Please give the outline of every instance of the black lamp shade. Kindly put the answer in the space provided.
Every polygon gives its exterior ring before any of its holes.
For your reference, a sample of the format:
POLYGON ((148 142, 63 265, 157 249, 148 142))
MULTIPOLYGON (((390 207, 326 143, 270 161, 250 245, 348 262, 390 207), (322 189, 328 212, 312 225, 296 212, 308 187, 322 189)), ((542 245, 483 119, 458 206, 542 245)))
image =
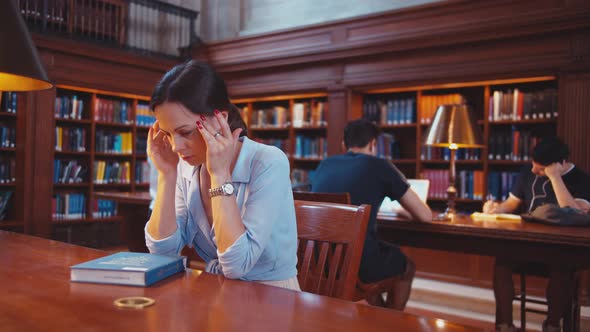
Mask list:
POLYGON ((41 63, 35 46, 32 41, 27 28, 14 0, 0 0, 0 91, 23 91, 40 90, 52 88, 53 84, 49 82, 47 75, 41 63))

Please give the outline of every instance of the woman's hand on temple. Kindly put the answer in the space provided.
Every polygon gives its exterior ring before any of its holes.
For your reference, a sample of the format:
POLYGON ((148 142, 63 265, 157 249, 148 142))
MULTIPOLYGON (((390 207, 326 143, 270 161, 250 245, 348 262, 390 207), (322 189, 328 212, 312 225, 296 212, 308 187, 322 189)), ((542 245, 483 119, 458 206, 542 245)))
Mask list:
POLYGON ((207 117, 201 115, 197 123, 197 127, 201 134, 207 147, 206 166, 209 173, 213 180, 218 177, 223 181, 227 181, 231 179, 230 169, 238 144, 238 139, 242 130, 241 128, 235 129, 232 133, 227 121, 222 112, 215 110, 215 115, 207 117))
POLYGON ((149 130, 147 141, 147 153, 153 164, 161 174, 168 174, 176 172, 177 166, 179 159, 178 155, 172 150, 172 146, 167 136, 159 128, 159 123, 157 120, 149 130))

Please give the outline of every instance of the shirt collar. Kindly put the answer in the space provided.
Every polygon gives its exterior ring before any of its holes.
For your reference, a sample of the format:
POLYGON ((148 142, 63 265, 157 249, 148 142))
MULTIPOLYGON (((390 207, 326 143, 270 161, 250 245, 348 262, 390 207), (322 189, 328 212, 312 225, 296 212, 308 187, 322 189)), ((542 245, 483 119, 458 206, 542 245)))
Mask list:
POLYGON ((232 182, 239 182, 246 183, 250 181, 251 169, 252 164, 253 160, 257 147, 256 143, 244 136, 239 139, 243 143, 238 157, 232 174, 232 182))
MULTIPOLYGON (((249 182, 250 178, 252 161, 254 157, 256 148, 256 143, 244 136, 238 139, 243 143, 238 157, 232 174, 232 182, 240 182, 245 183, 249 182)), ((192 166, 180 158, 179 165, 180 173, 184 179, 192 179, 195 173, 198 169, 198 166, 192 166)))

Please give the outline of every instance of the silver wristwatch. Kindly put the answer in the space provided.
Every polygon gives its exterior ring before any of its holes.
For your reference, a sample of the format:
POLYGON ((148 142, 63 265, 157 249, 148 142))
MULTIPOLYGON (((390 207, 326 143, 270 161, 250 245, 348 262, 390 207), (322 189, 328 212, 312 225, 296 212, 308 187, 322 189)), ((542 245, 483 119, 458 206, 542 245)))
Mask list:
POLYGON ((235 189, 233 183, 229 182, 225 182, 219 187, 215 188, 211 188, 208 190, 209 196, 209 197, 222 196, 220 195, 226 196, 230 196, 234 194, 235 189))

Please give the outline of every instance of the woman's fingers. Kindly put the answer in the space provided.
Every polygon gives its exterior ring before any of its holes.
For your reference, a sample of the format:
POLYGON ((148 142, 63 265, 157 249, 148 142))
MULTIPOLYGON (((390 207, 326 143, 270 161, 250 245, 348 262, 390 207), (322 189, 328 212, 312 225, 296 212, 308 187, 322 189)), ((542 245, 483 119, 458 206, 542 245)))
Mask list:
POLYGON ((207 146, 209 147, 210 145, 214 140, 214 134, 210 133, 209 131, 204 125, 202 120, 198 120, 196 121, 197 127, 197 129, 201 134, 207 146))

